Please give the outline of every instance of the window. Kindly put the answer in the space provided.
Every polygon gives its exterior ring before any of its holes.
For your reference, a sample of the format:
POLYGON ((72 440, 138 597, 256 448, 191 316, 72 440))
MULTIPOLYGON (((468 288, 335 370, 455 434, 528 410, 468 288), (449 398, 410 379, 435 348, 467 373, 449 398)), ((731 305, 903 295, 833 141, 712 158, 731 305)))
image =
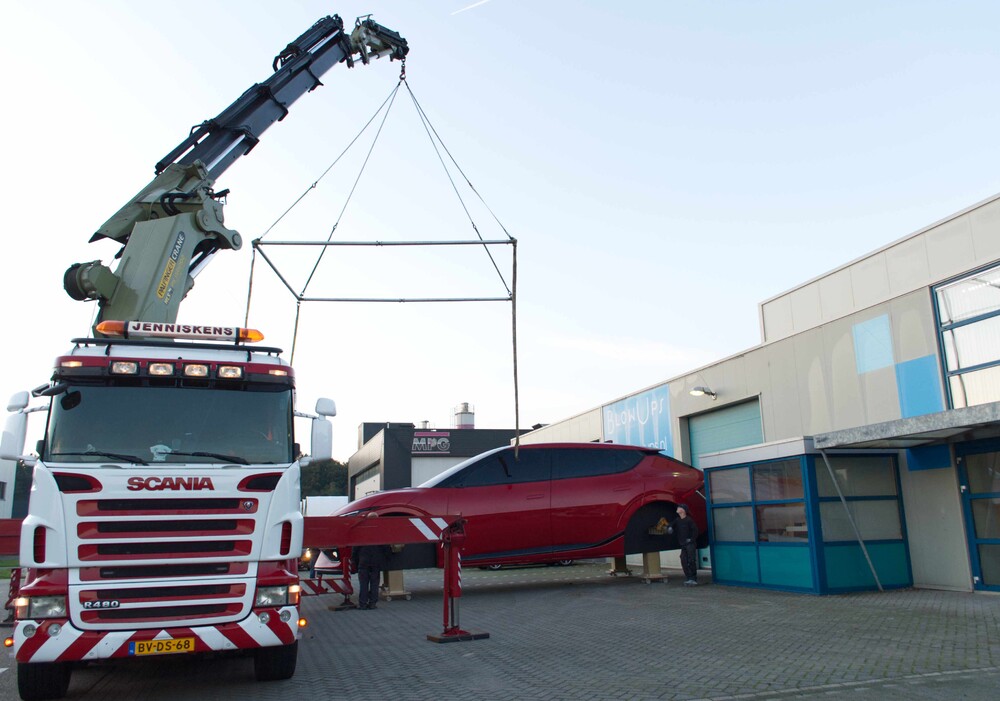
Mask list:
POLYGON ((748 506, 732 507, 713 509, 713 541, 718 542, 754 542, 755 538, 753 514, 752 508, 748 506))
POLYGON ((707 475, 712 512, 713 535, 716 542, 807 543, 809 536, 801 458, 796 458, 737 467, 708 470, 707 475))
POLYGON ((6 491, 7 483, 0 480, 0 501, 6 501, 6 491))
POLYGON ((1000 400, 1000 265, 962 278, 936 288, 934 292, 939 322, 940 345, 946 368, 950 399, 953 409, 1000 400))
POLYGON ((712 504, 735 502, 746 502, 751 501, 751 494, 749 472, 749 468, 744 467, 740 468, 714 470, 709 472, 709 480, 712 504))
POLYGON ((763 542, 783 542, 808 541, 808 529, 804 502, 786 504, 772 504, 756 506, 756 516, 758 539, 763 542))
POLYGON ((438 485, 442 487, 477 487, 550 480, 550 451, 542 450, 520 450, 516 461, 513 450, 505 450, 500 452, 491 454, 476 462, 470 464, 438 485))
MULTIPOLYGON (((843 457, 831 456, 829 460, 838 484, 845 497, 888 496, 896 496, 896 475, 894 462, 891 456, 851 457, 843 457)), ((817 486, 819 497, 840 497, 831 479, 829 471, 821 457, 816 459, 817 486)))
POLYGON ((637 466, 646 455, 640 451, 634 450, 616 450, 571 448, 551 451, 553 462, 553 479, 562 479, 598 476, 625 472, 637 466))
POLYGON ((801 466, 798 460, 785 461, 754 466, 753 473, 755 496, 755 501, 771 501, 803 498, 803 487, 801 466))
POLYGON ((863 540, 898 540, 902 538, 902 524, 898 498, 896 465, 893 456, 835 456, 830 458, 830 465, 847 506, 841 500, 823 458, 815 458, 815 468, 818 494, 820 498, 820 518, 824 542, 857 541, 857 536, 851 524, 852 518, 863 540))
POLYGON ((119 384, 75 385, 61 395, 53 398, 47 431, 45 459, 55 462, 78 463, 104 463, 110 458, 132 463, 210 463, 243 461, 259 464, 291 464, 293 457, 291 389, 286 385, 266 385, 231 388, 186 386, 142 387, 119 384))

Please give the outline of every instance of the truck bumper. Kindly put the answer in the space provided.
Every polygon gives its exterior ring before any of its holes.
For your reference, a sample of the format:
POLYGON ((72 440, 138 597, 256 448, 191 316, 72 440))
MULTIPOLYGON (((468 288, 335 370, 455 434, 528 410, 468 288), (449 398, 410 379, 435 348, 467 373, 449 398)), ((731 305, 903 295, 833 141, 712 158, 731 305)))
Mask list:
POLYGON ((167 646, 172 653, 227 651, 286 645, 294 643, 300 636, 298 625, 299 616, 297 606, 288 606, 280 608, 257 609, 242 621, 208 626, 155 628, 136 631, 121 630, 111 631, 86 631, 75 628, 68 619, 22 620, 17 622, 13 631, 15 656, 18 663, 95 660, 143 655, 142 650, 152 646, 137 646, 136 642, 191 639, 189 643, 167 646), (268 620, 262 622, 265 612, 268 620))

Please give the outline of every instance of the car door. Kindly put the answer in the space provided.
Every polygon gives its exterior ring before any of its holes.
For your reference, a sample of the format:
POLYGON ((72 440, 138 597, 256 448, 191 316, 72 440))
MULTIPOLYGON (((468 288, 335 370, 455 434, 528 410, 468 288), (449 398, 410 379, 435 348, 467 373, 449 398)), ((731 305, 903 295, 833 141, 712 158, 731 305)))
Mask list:
POLYGON ((516 459, 513 448, 488 455, 467 467, 449 490, 448 513, 462 515, 468 519, 465 559, 472 562, 479 555, 502 556, 548 550, 551 542, 550 515, 550 462, 546 451, 521 449, 516 459))
POLYGON ((595 546, 608 540, 617 534, 619 518, 630 501, 643 492, 643 480, 633 468, 642 460, 643 454, 638 450, 589 448, 561 448, 553 451, 552 512, 551 525, 555 547, 563 549, 595 546))

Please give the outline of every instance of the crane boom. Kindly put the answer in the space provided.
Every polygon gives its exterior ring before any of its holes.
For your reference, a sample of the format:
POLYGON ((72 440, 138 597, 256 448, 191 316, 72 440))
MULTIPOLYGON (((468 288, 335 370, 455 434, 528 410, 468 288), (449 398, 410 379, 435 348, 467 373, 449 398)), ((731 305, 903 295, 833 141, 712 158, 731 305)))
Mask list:
POLYGON ((176 320, 180 303, 193 286, 195 277, 219 250, 242 248, 241 234, 225 226, 221 202, 228 191, 214 192, 214 181, 242 156, 252 151, 267 128, 287 115, 289 106, 300 97, 322 85, 321 76, 336 64, 345 61, 350 68, 359 58, 364 65, 381 56, 403 60, 409 50, 405 39, 367 17, 358 19, 352 32, 345 33, 343 20, 337 15, 322 18, 274 57, 272 76, 248 89, 217 116, 202 123, 155 165, 155 177, 97 230, 90 242, 110 237, 123 245, 115 271, 97 261, 72 265, 64 274, 64 289, 76 300, 98 300, 100 309, 94 325, 103 320, 138 320, 170 323, 176 320))

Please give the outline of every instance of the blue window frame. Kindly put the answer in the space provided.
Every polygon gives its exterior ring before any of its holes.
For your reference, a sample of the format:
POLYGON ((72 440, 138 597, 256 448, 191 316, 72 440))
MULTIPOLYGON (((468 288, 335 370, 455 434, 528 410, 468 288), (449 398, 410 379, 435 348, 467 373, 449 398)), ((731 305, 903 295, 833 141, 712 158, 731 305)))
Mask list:
MULTIPOLYGON (((713 578, 719 583, 818 593, 874 589, 875 581, 822 457, 806 455, 705 470, 712 549, 713 578)), ((909 586, 912 580, 900 492, 898 469, 893 455, 833 455, 830 461, 850 513, 858 526, 883 588, 909 586)))
POLYGON ((810 544, 812 538, 807 494, 811 493, 803 456, 706 470, 706 478, 710 509, 709 518, 712 546, 713 575, 716 581, 744 585, 781 589, 815 591, 817 579, 810 544))
POLYGON ((993 266, 963 276, 933 288, 940 348, 950 408, 961 408, 1000 400, 1000 266, 993 266))

